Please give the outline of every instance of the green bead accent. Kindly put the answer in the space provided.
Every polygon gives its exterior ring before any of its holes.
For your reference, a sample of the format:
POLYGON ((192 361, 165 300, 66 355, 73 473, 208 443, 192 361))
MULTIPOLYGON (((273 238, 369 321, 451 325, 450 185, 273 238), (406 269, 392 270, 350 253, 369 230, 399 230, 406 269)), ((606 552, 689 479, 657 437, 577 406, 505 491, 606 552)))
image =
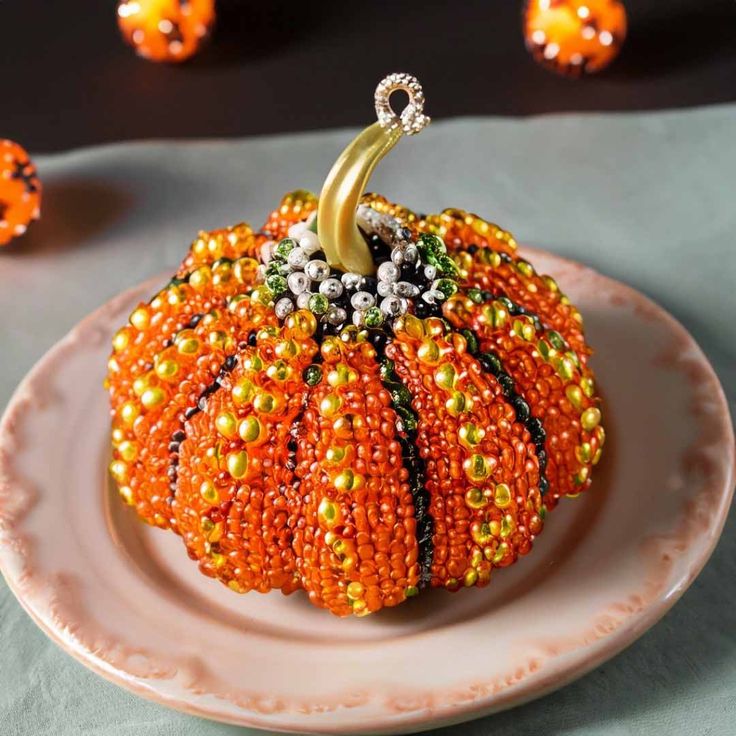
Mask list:
POLYGON ((453 259, 447 255, 442 255, 437 260, 437 267, 442 275, 448 277, 456 277, 459 272, 459 268, 453 259))
POLYGON ((416 431, 418 424, 416 416, 412 411, 403 406, 396 406, 395 409, 402 421, 405 431, 416 431))
POLYGON ((289 254, 297 245, 296 241, 291 238, 286 238, 281 240, 276 247, 274 252, 276 256, 282 259, 286 259, 289 254))
POLYGON ((321 367, 317 365, 311 365, 303 370, 303 377, 308 386, 313 387, 320 383, 323 375, 321 367))
POLYGON ((374 306, 367 309, 364 315, 364 322, 366 326, 371 328, 380 326, 383 322, 384 318, 383 314, 379 308, 374 306))
POLYGON ((450 279, 446 278, 442 278, 437 282, 436 288, 444 294, 446 299, 458 292, 458 286, 456 282, 450 279))
POLYGON ((318 315, 324 314, 329 309, 329 301, 325 295, 317 293, 311 296, 308 303, 309 310, 318 315))
POLYGON ((567 345, 565 341, 558 331, 550 330, 547 334, 547 338, 554 349, 562 351, 567 349, 567 345))
POLYGON ((279 275, 271 275, 266 279, 266 284, 273 294, 279 294, 287 290, 287 280, 283 276, 279 275))
POLYGON ((481 290, 474 287, 467 289, 466 294, 474 303, 479 304, 483 302, 482 294, 481 290))
POLYGON ((387 359, 382 360, 380 366, 380 375, 382 380, 388 380, 392 375, 394 371, 394 363, 392 360, 385 358, 387 359))
POLYGON ((468 352, 473 355, 477 353, 479 349, 479 344, 477 339, 475 335, 472 331, 467 329, 462 329, 461 333, 466 340, 468 352))
POLYGON ((498 357, 493 353, 483 353, 481 356, 491 364, 493 373, 497 374, 501 372, 503 368, 502 364, 498 357))

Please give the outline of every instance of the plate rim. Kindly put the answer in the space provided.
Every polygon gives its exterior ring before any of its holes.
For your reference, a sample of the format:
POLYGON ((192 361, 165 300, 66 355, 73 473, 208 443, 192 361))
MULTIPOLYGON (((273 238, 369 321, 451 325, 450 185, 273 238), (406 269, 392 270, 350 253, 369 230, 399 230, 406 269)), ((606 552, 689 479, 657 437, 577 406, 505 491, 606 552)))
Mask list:
MULTIPOLYGON (((577 647, 569 664, 553 666, 542 684, 526 678, 499 693, 430 708, 422 706, 403 712, 384 711, 382 715, 347 727, 342 721, 333 727, 328 724, 309 724, 309 715, 290 711, 286 722, 242 708, 236 716, 208 706, 164 693, 150 686, 140 677, 116 667, 85 648, 65 639, 63 633, 47 625, 27 602, 12 572, 13 562, 6 554, 6 539, 0 536, 0 570, 10 590, 34 623, 57 645, 97 675, 142 697, 182 712, 234 725, 296 733, 405 733, 418 727, 433 728, 481 717, 543 696, 581 677, 629 646, 661 619, 682 596, 700 573, 711 556, 720 538, 734 493, 734 477, 736 473, 736 443, 728 401, 721 383, 710 361, 694 337, 672 314, 646 295, 631 286, 578 262, 538 248, 520 246, 520 253, 551 258, 562 268, 582 272, 588 278, 601 279, 625 298, 666 324, 669 334, 680 340, 684 340, 695 349, 698 363, 706 372, 713 389, 711 398, 715 400, 721 425, 717 442, 728 454, 723 463, 725 479, 722 488, 718 483, 717 508, 707 528, 708 542, 673 581, 666 596, 660 595, 599 642, 577 647)), ((17 481, 9 470, 10 460, 6 448, 17 414, 27 400, 27 391, 48 362, 67 349, 108 313, 116 311, 136 295, 166 280, 166 275, 157 275, 121 292, 94 310, 77 323, 33 364, 13 392, 0 419, 0 500, 17 481)), ((710 483, 706 477, 700 491, 710 483)))

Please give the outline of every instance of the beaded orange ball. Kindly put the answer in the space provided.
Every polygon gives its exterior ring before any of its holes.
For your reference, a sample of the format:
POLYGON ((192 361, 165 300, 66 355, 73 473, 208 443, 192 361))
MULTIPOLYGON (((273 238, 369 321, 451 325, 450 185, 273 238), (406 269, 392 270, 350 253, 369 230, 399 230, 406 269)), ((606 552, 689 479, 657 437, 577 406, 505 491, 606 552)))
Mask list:
POLYGON ((35 167, 24 149, 14 141, 0 139, 0 246, 8 244, 14 237, 24 234, 31 221, 40 217, 41 187, 35 167))
POLYGON ((405 134, 418 133, 426 123, 420 86, 408 75, 392 75, 376 90, 379 121, 359 135, 336 162, 319 199, 303 190, 287 195, 258 232, 244 224, 198 236, 177 273, 149 302, 139 304, 114 337, 107 382, 111 401, 113 459, 110 468, 122 497, 148 523, 177 532, 202 571, 238 593, 305 590, 311 602, 338 615, 363 615, 396 605, 431 586, 454 590, 488 584, 494 572, 529 552, 547 513, 560 499, 587 490, 605 438, 580 314, 551 277, 540 274, 519 254, 513 237, 501 228, 461 209, 423 216, 363 191, 376 162, 405 134), (391 111, 387 97, 396 89, 408 91, 411 102, 400 118, 391 111))
POLYGON ((526 44, 536 60, 561 73, 575 76, 585 73, 595 73, 609 65, 618 54, 625 39, 627 30, 627 18, 624 6, 620 0, 527 0, 524 11, 524 33, 526 44))
POLYGON ((215 7, 214 0, 119 0, 117 11, 119 27, 126 41, 135 48, 137 54, 149 60, 160 62, 182 62, 196 53, 210 32, 215 20, 215 7))

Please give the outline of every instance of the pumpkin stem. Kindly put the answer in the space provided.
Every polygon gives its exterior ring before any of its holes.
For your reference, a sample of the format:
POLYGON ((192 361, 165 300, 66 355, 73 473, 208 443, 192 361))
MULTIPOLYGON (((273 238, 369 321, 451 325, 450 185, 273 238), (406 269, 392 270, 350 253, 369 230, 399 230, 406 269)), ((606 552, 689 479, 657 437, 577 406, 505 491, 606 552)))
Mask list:
POLYGON ((421 86, 415 77, 405 74, 391 74, 381 81, 375 90, 375 105, 378 121, 364 130, 349 144, 336 161, 325 180, 319 200, 317 223, 318 235, 328 263, 335 268, 365 275, 375 272, 375 265, 368 246, 357 225, 356 211, 369 179, 378 162, 387 154, 404 134, 411 135, 419 133, 431 120, 423 114, 424 98, 421 86), (390 96, 397 90, 404 90, 409 96, 409 102, 399 116, 390 106, 390 96))

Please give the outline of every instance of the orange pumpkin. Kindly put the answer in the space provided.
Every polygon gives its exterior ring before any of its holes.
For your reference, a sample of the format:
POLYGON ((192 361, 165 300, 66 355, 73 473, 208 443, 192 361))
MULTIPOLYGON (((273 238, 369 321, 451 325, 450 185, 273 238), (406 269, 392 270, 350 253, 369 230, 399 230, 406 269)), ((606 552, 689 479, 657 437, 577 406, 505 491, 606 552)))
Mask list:
MULTIPOLYGON (((488 584, 493 568, 505 567, 530 550, 546 513, 561 497, 587 490, 605 438, 579 313, 550 278, 519 256, 511 234, 461 209, 421 217, 376 195, 363 196, 355 216, 375 273, 359 274, 333 265, 327 239, 314 223, 318 199, 304 191, 287 195, 258 233, 244 225, 198 236, 175 277, 148 303, 140 304, 114 338, 108 378, 113 421, 113 475, 125 500, 148 522, 178 532, 201 570, 237 592, 304 589, 313 603, 338 615, 365 614, 398 604, 430 585, 454 589, 488 584)), ((317 223, 329 212, 330 187, 325 186, 317 223)))
POLYGON ((25 233, 30 222, 40 217, 41 185, 35 167, 22 147, 10 140, 0 140, 0 246, 7 244, 14 238, 25 233))

